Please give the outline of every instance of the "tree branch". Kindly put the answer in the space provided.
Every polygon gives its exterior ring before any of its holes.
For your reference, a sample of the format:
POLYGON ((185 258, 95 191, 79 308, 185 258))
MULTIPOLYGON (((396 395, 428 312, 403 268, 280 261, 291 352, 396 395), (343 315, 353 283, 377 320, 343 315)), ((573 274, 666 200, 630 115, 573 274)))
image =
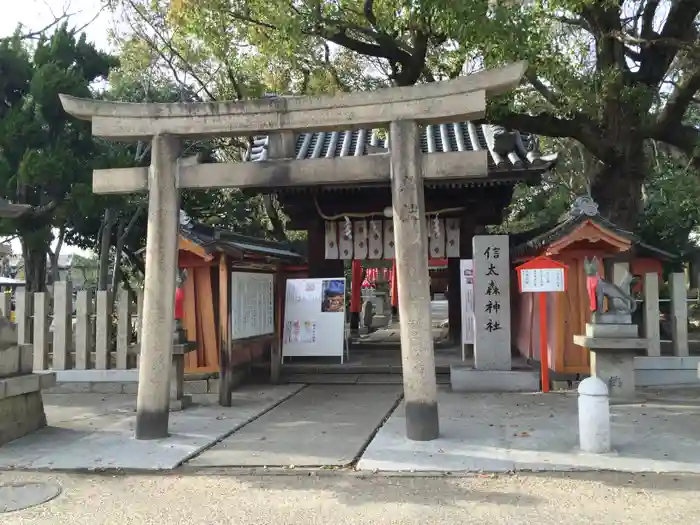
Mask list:
MULTIPOLYGON (((155 26, 151 21, 147 19, 143 13, 137 7, 132 0, 126 0, 132 8, 147 25, 149 26, 156 36, 166 47, 181 63, 183 67, 187 69, 187 71, 211 100, 215 101, 216 99, 207 87, 205 82, 195 73, 189 62, 178 52, 172 44, 155 26)), ((163 54, 151 40, 144 35, 141 35, 161 57, 167 60, 163 54)), ((169 64, 173 70, 172 64, 169 64)))
POLYGON ((700 87, 700 67, 697 67, 693 72, 688 74, 686 78, 680 83, 676 84, 656 123, 657 129, 657 133, 664 133, 664 131, 672 126, 680 125, 687 109, 689 105, 693 100, 700 87))
POLYGON ((365 0, 364 5, 364 13, 365 17, 372 27, 376 27, 377 23, 376 17, 373 11, 373 0, 365 0))
POLYGON ((642 22, 641 29, 639 34, 642 39, 651 39, 654 33, 653 23, 658 6, 659 6, 660 0, 647 0, 647 1, 642 14, 642 22))
POLYGON ((533 87, 549 104, 555 108, 560 108, 560 102, 557 96, 541 81, 539 79, 534 71, 528 70, 525 75, 526 79, 533 87))
POLYGON ((700 10, 700 0, 679 0, 670 3, 669 11, 666 21, 658 39, 654 41, 656 34, 651 26, 660 1, 650 1, 644 15, 647 22, 646 30, 643 29, 642 38, 649 40, 648 44, 642 44, 640 68, 635 76, 641 82, 650 86, 656 86, 662 81, 671 65, 679 49, 676 45, 669 45, 670 41, 683 42, 694 42, 696 33, 695 20, 700 10))
POLYGON ((592 122, 584 116, 578 114, 569 119, 558 118, 550 113, 541 113, 537 115, 529 115, 521 113, 508 112, 504 113, 497 112, 489 115, 489 123, 503 126, 509 129, 550 137, 571 138, 580 142, 593 154, 601 160, 610 159, 612 155, 611 145, 606 144, 592 122))
POLYGON ((700 169, 700 130, 692 126, 680 125, 670 126, 662 130, 657 130, 657 134, 650 137, 655 140, 661 141, 673 146, 683 152, 688 158, 695 169, 700 169))
MULTIPOLYGON (((21 40, 25 40, 36 39, 42 36, 49 30, 57 25, 61 22, 71 17, 73 15, 66 12, 65 11, 62 15, 55 17, 53 21, 42 28, 38 30, 28 32, 17 36, 21 40)), ((4 37, 0 38, 0 43, 11 40, 16 37, 14 35, 10 37, 4 37)))

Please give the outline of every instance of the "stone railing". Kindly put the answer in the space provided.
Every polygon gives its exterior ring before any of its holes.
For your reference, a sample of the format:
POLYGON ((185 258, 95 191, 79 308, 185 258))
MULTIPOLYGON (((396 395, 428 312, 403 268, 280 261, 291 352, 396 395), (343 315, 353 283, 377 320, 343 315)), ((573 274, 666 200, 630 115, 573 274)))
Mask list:
MULTIPOLYGON (((111 291, 79 290, 74 298, 70 282, 62 281, 54 284, 52 293, 46 292, 30 294, 19 288, 16 293, 14 315, 20 345, 30 345, 33 349, 33 368, 35 372, 51 370, 58 372, 59 380, 77 380, 87 372, 92 373, 107 370, 133 371, 134 379, 138 359, 139 321, 142 302, 142 293, 133 294, 124 289, 119 289, 112 309, 111 291), (65 375, 65 371, 76 372, 65 375)), ((5 317, 11 318, 10 297, 4 294, 0 299, 0 310, 5 317)))

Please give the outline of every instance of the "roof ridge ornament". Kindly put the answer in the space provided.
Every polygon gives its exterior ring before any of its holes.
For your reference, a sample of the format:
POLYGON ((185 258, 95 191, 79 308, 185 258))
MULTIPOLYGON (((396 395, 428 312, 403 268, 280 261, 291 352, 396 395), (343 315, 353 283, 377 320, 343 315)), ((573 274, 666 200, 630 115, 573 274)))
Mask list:
POLYGON ((181 208, 179 211, 179 225, 187 229, 192 229, 194 225, 193 225, 191 217, 183 210, 181 208))
POLYGON ((580 196, 575 199, 571 207, 569 214, 570 218, 577 218, 584 215, 590 217, 594 217, 599 215, 599 206, 589 194, 584 196, 580 196))

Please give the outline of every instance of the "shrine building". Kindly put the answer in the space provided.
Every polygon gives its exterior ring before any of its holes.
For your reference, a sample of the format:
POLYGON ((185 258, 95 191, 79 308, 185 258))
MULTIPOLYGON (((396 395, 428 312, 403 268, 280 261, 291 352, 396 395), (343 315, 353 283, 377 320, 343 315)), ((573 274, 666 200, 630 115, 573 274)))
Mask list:
MULTIPOLYGON (((458 168, 464 175, 450 174, 449 180, 426 180, 424 192, 428 229, 429 259, 447 260, 447 278, 450 337, 455 342, 459 341, 461 330, 459 260, 472 258, 472 235, 483 232, 485 226, 501 224, 506 206, 510 204, 515 184, 522 182, 535 185, 556 164, 557 154, 541 154, 537 137, 516 131, 510 132, 501 127, 477 122, 456 122, 449 124, 420 126, 421 152, 437 155, 453 152, 465 152, 464 163, 458 168), (471 165, 468 152, 488 151, 486 171, 471 165)), ((345 262, 394 260, 394 242, 391 189, 388 179, 375 183, 354 183, 350 174, 344 184, 282 187, 273 190, 290 221, 288 228, 308 231, 308 261, 310 278, 343 276, 345 262)), ((323 131, 304 133, 272 140, 266 135, 255 136, 245 158, 248 162, 267 161, 276 158, 321 159, 371 156, 388 152, 390 140, 385 130, 371 129, 356 129, 344 131, 323 131)), ((360 307, 356 300, 349 307, 355 318, 360 307)), ((249 188, 257 192, 272 193, 269 188, 249 188)), ((353 274, 357 273, 359 265, 353 266, 353 274)), ((352 281, 359 282, 356 274, 352 281)))
MULTIPOLYGON (((680 260, 678 256, 645 243, 633 234, 617 226, 599 215, 597 206, 591 199, 586 199, 587 206, 579 207, 575 202, 571 210, 557 223, 510 236, 512 262, 516 265, 543 255, 568 266, 566 292, 547 295, 547 337, 548 361, 551 372, 550 377, 570 380, 590 374, 590 351, 573 343, 573 336, 585 332, 586 323, 591 323, 591 313, 588 307, 584 259, 598 257, 601 275, 611 275, 611 270, 603 268, 609 262, 626 262, 632 275, 641 277, 648 273, 656 273, 659 277, 659 282, 663 284, 663 263, 676 263, 680 260)), ((512 341, 520 355, 534 362, 540 362, 539 312, 532 294, 517 294, 513 295, 513 317, 512 341)), ((641 278, 632 288, 633 293, 641 294, 643 283, 641 278)), ((636 323, 642 326, 641 312, 638 307, 636 323)))

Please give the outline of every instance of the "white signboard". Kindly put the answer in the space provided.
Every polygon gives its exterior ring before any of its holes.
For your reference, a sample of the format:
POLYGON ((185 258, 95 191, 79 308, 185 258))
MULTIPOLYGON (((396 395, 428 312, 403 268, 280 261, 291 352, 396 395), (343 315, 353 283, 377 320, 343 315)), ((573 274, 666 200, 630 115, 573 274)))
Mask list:
POLYGON ((344 360, 345 308, 345 277, 325 279, 292 279, 287 281, 284 319, 282 353, 283 358, 290 357, 339 357, 342 364, 344 360))
MULTIPOLYGON (((472 259, 460 260, 461 288, 461 311, 462 341, 463 345, 470 344, 474 344, 475 338, 474 292, 474 272, 472 259)), ((463 361, 465 358, 464 347, 463 349, 463 361)))
POLYGON ((231 335, 233 340, 243 339, 258 336, 274 334, 274 274, 269 274, 246 272, 232 272, 231 277, 231 335))
POLYGON ((521 292, 565 292, 564 268, 551 268, 549 269, 526 269, 520 270, 521 288, 521 292))
POLYGON ((510 278, 509 239, 507 235, 478 235, 473 237, 474 283, 475 340, 474 346, 475 368, 482 370, 511 370, 511 324, 510 301, 510 278))

